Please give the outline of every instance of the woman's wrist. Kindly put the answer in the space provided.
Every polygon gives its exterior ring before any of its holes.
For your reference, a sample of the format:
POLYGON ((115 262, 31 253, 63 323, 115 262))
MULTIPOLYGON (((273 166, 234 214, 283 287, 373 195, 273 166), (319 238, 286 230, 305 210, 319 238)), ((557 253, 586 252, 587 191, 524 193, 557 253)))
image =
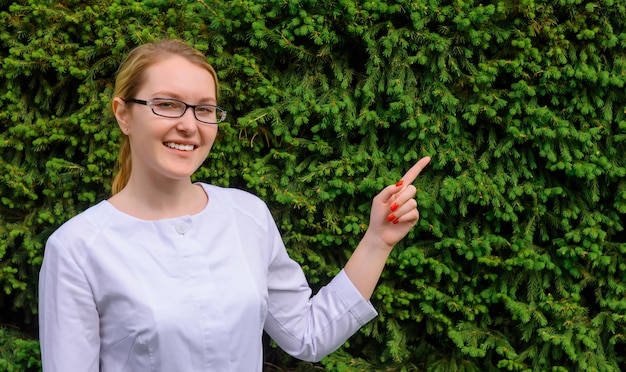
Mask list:
POLYGON ((378 251, 382 252, 388 255, 394 248, 395 244, 390 244, 385 241, 380 235, 370 229, 368 229, 365 233, 361 241, 361 244, 371 250, 378 251))

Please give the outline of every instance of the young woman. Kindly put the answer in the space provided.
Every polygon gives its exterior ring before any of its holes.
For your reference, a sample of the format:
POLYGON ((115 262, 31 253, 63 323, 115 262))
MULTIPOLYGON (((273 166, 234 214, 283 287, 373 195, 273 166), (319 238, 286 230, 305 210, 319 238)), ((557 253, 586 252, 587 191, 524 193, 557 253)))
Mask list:
POLYGON ((421 159, 397 184, 386 187, 373 201, 369 228, 343 270, 313 297, 299 265, 289 258, 268 208, 256 197, 244 191, 191 182, 191 176, 207 157, 226 112, 217 105, 217 75, 201 53, 180 41, 167 40, 139 47, 131 52, 118 71, 112 108, 125 140, 121 150, 121 167, 113 186, 113 196, 81 213, 60 227, 48 240, 40 276, 40 336, 44 372, 175 371, 262 371, 262 333, 264 329, 283 350, 303 360, 317 361, 339 347, 345 340, 377 314, 369 301, 389 253, 418 220, 413 182, 430 158, 421 159))

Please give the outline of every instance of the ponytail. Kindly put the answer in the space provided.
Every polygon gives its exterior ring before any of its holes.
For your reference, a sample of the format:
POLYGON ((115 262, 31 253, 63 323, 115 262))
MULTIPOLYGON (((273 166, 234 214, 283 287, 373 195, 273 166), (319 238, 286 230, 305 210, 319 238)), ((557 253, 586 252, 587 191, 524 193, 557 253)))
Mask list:
POLYGON ((121 191, 127 184, 129 180, 132 168, 130 142, 128 138, 129 137, 125 137, 122 144, 119 155, 118 166, 118 170, 112 184, 112 188, 111 192, 113 196, 114 195, 121 191))

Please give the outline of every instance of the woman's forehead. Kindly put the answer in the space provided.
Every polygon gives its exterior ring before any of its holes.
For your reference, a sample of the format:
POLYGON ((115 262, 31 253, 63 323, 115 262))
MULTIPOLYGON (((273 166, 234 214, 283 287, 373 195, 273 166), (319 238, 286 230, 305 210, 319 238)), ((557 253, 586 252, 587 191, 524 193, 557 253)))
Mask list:
POLYGON ((148 91, 149 94, 155 94, 159 92, 169 93, 176 96, 172 98, 185 98, 189 96, 196 97, 200 96, 204 99, 216 98, 216 84, 212 74, 204 67, 192 62, 185 58, 180 56, 171 56, 158 61, 150 66, 144 73, 144 77, 142 86, 138 91, 148 91))

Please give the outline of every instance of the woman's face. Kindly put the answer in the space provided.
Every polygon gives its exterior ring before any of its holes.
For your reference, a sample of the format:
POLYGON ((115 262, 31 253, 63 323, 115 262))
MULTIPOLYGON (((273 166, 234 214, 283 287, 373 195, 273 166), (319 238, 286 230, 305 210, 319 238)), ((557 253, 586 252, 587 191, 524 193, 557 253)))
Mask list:
MULTIPOLYGON (((131 145, 132 167, 131 178, 138 176, 147 181, 155 181, 188 179, 199 167, 206 158, 217 135, 218 125, 200 123, 194 116, 193 109, 189 108, 181 118, 167 118, 155 115, 149 106, 125 102, 116 96, 114 104, 114 111, 121 129, 128 136, 131 145)), ((182 57, 173 55, 162 60, 148 68, 144 73, 143 84, 134 97, 123 97, 149 101, 155 98, 174 98, 192 105, 203 104, 216 104, 216 85, 213 76, 206 70, 182 57)))

